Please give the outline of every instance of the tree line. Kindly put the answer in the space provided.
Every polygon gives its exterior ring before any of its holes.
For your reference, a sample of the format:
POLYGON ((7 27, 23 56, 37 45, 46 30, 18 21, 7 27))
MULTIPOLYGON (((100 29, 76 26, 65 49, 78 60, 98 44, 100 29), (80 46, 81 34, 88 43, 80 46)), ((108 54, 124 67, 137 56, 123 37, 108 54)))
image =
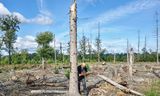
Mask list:
MULTIPOLYGON (((16 16, 8 15, 5 16, 1 16, 0 19, 0 28, 1 32, 0 41, 0 64, 37 64, 46 63, 51 64, 55 63, 55 52, 56 54, 56 59, 57 63, 67 64, 70 62, 69 57, 70 43, 68 43, 67 49, 67 53, 63 53, 62 49, 63 51, 62 42, 60 45, 59 49, 56 49, 51 46, 50 45, 54 38, 55 37, 53 33, 48 31, 39 33, 36 37, 35 41, 36 41, 38 45, 37 49, 35 53, 29 53, 27 49, 21 49, 20 51, 16 51, 15 47, 14 49, 14 44, 16 41, 17 37, 16 32, 20 30, 19 24, 21 23, 16 16), (2 56, 2 50, 6 51, 8 54, 9 55, 2 56)), ((100 34, 99 29, 98 32, 98 33, 94 43, 95 44, 92 44, 91 40, 88 38, 83 34, 81 38, 78 43, 79 44, 78 53, 78 62, 100 62, 98 61, 107 62, 112 62, 115 60, 114 59, 118 62, 127 62, 127 53, 114 53, 116 54, 111 53, 107 53, 107 49, 104 49, 101 47, 102 43, 100 38, 100 34), (93 49, 93 45, 96 47, 97 48, 93 49)), ((149 50, 143 48, 142 51, 142 53, 135 53, 134 55, 136 63, 137 62, 156 62, 156 52, 152 52, 152 50, 147 51, 149 50)), ((99 28, 100 25, 98 23, 98 28, 99 28)))

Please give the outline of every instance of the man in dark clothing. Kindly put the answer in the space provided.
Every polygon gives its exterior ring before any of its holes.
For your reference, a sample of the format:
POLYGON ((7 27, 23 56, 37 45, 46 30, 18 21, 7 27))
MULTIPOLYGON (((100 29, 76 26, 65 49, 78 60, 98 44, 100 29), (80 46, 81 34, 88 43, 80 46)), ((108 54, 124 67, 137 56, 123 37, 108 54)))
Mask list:
POLYGON ((86 80, 85 78, 87 74, 87 68, 85 63, 83 63, 77 67, 78 73, 78 89, 80 94, 80 83, 82 82, 84 93, 85 96, 87 96, 88 92, 87 94, 86 80))

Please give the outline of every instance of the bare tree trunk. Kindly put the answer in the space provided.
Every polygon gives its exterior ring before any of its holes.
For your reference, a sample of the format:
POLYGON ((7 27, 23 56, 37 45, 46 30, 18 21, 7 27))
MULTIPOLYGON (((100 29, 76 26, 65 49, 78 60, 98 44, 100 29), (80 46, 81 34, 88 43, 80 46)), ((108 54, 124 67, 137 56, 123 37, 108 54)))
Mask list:
POLYGON ((129 42, 127 38, 127 64, 129 64, 129 42))
POLYGON ((138 31, 138 50, 137 54, 138 52, 137 57, 137 61, 139 61, 140 57, 139 48, 140 50, 140 31, 138 31))
POLYGON ((158 30, 159 32, 158 25, 159 21, 158 20, 158 12, 156 12, 156 40, 157 50, 156 48, 157 56, 157 64, 159 64, 159 51, 158 53, 159 47, 158 45, 159 41, 159 34, 158 30))
POLYGON ((132 80, 132 76, 133 74, 132 71, 133 73, 132 69, 134 58, 133 48, 131 48, 129 54, 129 79, 132 80))
POLYGON ((90 62, 92 59, 92 34, 90 32, 90 53, 89 51, 90 55, 90 62))
POLYGON ((42 58, 42 68, 44 71, 45 67, 45 63, 44 65, 45 61, 43 57, 42 58))
POLYGON ((116 61, 116 54, 114 50, 114 60, 113 62, 115 65, 116 61))
POLYGON ((56 44, 55 46, 56 42, 55 35, 54 33, 54 58, 55 64, 57 64, 56 51, 56 44))
POLYGON ((146 59, 147 46, 147 39, 145 34, 144 46, 144 58, 146 59))
POLYGON ((64 50, 62 45, 62 59, 64 65, 64 50))
MULTIPOLYGON (((100 62, 100 42, 98 42, 98 47, 97 45, 98 49, 97 52, 98 50, 98 62, 100 62)), ((98 41, 100 41, 100 23, 98 23, 98 41)))
POLYGON ((62 62, 63 64, 63 56, 62 49, 63 51, 62 46, 62 42, 60 42, 60 59, 62 62))
POLYGON ((70 58, 71 70, 70 74, 69 89, 69 96, 80 96, 78 89, 78 80, 77 76, 78 78, 77 73, 77 11, 76 0, 73 1, 75 2, 71 5, 70 10, 70 58))
POLYGON ((145 39, 144 43, 146 44, 144 44, 145 52, 146 54, 147 50, 147 37, 145 35, 145 39))

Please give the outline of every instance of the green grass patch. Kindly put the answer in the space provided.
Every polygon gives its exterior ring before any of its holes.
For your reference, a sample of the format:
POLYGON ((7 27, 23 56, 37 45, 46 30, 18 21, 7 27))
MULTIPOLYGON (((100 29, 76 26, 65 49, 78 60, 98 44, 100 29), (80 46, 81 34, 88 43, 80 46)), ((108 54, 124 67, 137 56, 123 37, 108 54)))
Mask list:
POLYGON ((145 93, 146 96, 160 96, 160 80, 156 80, 158 81, 155 81, 145 93))

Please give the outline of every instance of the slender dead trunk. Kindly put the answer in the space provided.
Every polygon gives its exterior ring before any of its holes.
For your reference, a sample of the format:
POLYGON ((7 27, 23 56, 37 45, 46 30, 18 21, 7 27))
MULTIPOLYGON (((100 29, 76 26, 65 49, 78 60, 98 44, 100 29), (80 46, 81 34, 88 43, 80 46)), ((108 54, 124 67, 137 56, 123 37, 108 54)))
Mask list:
POLYGON ((90 61, 91 61, 93 56, 92 55, 92 34, 90 32, 90 53, 89 51, 90 55, 90 61))
POLYGON ((139 61, 140 57, 140 31, 138 31, 138 46, 137 59, 137 63, 139 61))
POLYGON ((63 64, 63 58, 62 49, 63 51, 62 47, 62 43, 60 41, 60 59, 62 62, 63 64))
POLYGON ((114 50, 114 60, 113 62, 115 65, 116 61, 116 54, 114 50))
POLYGON ((127 38, 127 64, 129 64, 129 42, 127 38))
POLYGON ((98 43, 97 48, 98 46, 97 50, 98 48, 97 52, 98 50, 98 62, 100 62, 100 21, 98 24, 98 43))
POLYGON ((70 10, 70 58, 71 70, 70 74, 69 89, 69 96, 80 96, 78 89, 78 80, 77 76, 78 78, 77 73, 77 11, 76 0, 73 1, 75 2, 71 5, 70 10))
POLYGON ((57 64, 56 51, 56 44, 55 46, 56 42, 55 35, 54 33, 54 58, 55 64, 57 64))
POLYGON ((158 46, 159 40, 159 35, 158 22, 159 24, 158 17, 158 12, 156 12, 156 44, 157 50, 156 48, 157 58, 157 64, 159 64, 159 50, 158 52, 159 48, 159 44, 158 46))
POLYGON ((132 76, 133 74, 132 71, 133 73, 132 69, 134 58, 133 48, 131 48, 129 54, 129 79, 132 80, 132 76))

